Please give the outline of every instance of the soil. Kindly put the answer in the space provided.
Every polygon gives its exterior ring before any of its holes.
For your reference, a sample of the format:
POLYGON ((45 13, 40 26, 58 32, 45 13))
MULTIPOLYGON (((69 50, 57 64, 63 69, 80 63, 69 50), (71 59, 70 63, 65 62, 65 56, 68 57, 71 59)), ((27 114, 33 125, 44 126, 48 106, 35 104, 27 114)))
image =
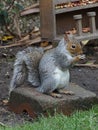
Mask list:
MULTIPOLYGON (((6 103, 8 99, 9 95, 8 94, 8 90, 9 86, 13 71, 13 65, 17 51, 22 50, 26 47, 12 47, 14 48, 2 49, 0 51, 0 122, 4 123, 4 124, 13 126, 17 124, 21 124, 26 122, 29 121, 33 122, 33 119, 31 118, 26 114, 21 114, 21 115, 13 113, 14 112, 9 111, 8 107, 6 103)), ((71 82, 73 82, 88 90, 95 92, 98 96, 98 68, 86 67, 74 67, 70 69, 71 75, 71 82)), ((93 50, 93 54, 89 56, 91 58, 89 59, 95 60, 97 61, 96 57, 98 57, 97 54, 98 52, 96 51, 94 52, 93 50)), ((89 51, 91 48, 90 49, 85 52, 87 52, 91 54, 92 51, 89 51)), ((88 47, 87 48, 88 50, 88 47)))

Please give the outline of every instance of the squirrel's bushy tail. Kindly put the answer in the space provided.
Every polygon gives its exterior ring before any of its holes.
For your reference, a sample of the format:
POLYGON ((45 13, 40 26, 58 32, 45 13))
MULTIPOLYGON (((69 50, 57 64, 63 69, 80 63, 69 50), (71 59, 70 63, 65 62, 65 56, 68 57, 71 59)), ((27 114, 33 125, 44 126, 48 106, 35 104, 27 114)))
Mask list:
POLYGON ((23 56, 25 52, 23 50, 22 52, 18 52, 16 56, 16 59, 14 65, 13 75, 10 85, 9 92, 10 92, 15 88, 23 83, 26 76, 26 67, 24 67, 25 65, 23 56))
POLYGON ((9 93, 15 88, 20 86, 20 85, 24 83, 24 79, 25 80, 27 79, 30 84, 35 87, 38 87, 40 84, 39 72, 38 68, 39 66, 39 62, 41 58, 42 57, 44 52, 43 48, 39 47, 40 48, 34 47, 29 47, 24 50, 17 53, 16 58, 14 65, 14 69, 12 79, 10 84, 9 93))

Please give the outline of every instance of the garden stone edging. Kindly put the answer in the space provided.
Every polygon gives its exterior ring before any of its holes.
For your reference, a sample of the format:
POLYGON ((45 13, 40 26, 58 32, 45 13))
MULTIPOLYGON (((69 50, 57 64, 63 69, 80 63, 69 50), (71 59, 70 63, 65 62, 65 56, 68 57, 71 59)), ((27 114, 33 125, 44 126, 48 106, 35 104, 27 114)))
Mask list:
POLYGON ((93 105, 98 103, 98 99, 95 93, 89 91, 77 85, 73 84, 72 84, 66 89, 72 91, 76 94, 74 95, 63 95, 63 98, 54 98, 48 95, 42 94, 36 91, 34 88, 26 86, 22 86, 13 90, 11 93, 9 100, 9 109, 14 112, 17 113, 22 113, 23 111, 27 111, 28 114, 34 118, 40 115, 40 114, 47 115, 48 113, 53 114, 56 112, 59 113, 61 112, 66 115, 70 115, 72 113, 76 110, 86 110, 92 106, 93 105))

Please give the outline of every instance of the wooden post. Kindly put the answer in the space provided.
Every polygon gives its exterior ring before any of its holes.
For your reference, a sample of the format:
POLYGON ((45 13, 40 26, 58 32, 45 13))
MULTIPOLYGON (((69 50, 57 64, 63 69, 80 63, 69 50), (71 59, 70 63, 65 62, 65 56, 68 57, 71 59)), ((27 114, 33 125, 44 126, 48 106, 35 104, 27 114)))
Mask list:
POLYGON ((76 22, 76 25, 77 33, 79 36, 82 35, 82 15, 81 14, 79 15, 74 15, 73 17, 76 22))
POLYGON ((88 12, 87 14, 89 18, 89 22, 90 30, 91 33, 96 33, 96 27, 95 20, 96 12, 88 12))

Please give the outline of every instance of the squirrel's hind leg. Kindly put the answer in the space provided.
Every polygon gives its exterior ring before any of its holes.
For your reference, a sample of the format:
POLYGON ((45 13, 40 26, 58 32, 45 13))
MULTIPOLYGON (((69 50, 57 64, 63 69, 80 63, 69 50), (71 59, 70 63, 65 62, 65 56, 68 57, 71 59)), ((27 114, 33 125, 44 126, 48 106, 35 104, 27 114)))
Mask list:
POLYGON ((45 79, 44 77, 42 84, 41 82, 41 86, 37 88, 37 92, 38 91, 45 94, 49 95, 56 98, 60 98, 63 96, 57 92, 54 91, 57 90, 57 81, 53 78, 49 77, 45 79))

